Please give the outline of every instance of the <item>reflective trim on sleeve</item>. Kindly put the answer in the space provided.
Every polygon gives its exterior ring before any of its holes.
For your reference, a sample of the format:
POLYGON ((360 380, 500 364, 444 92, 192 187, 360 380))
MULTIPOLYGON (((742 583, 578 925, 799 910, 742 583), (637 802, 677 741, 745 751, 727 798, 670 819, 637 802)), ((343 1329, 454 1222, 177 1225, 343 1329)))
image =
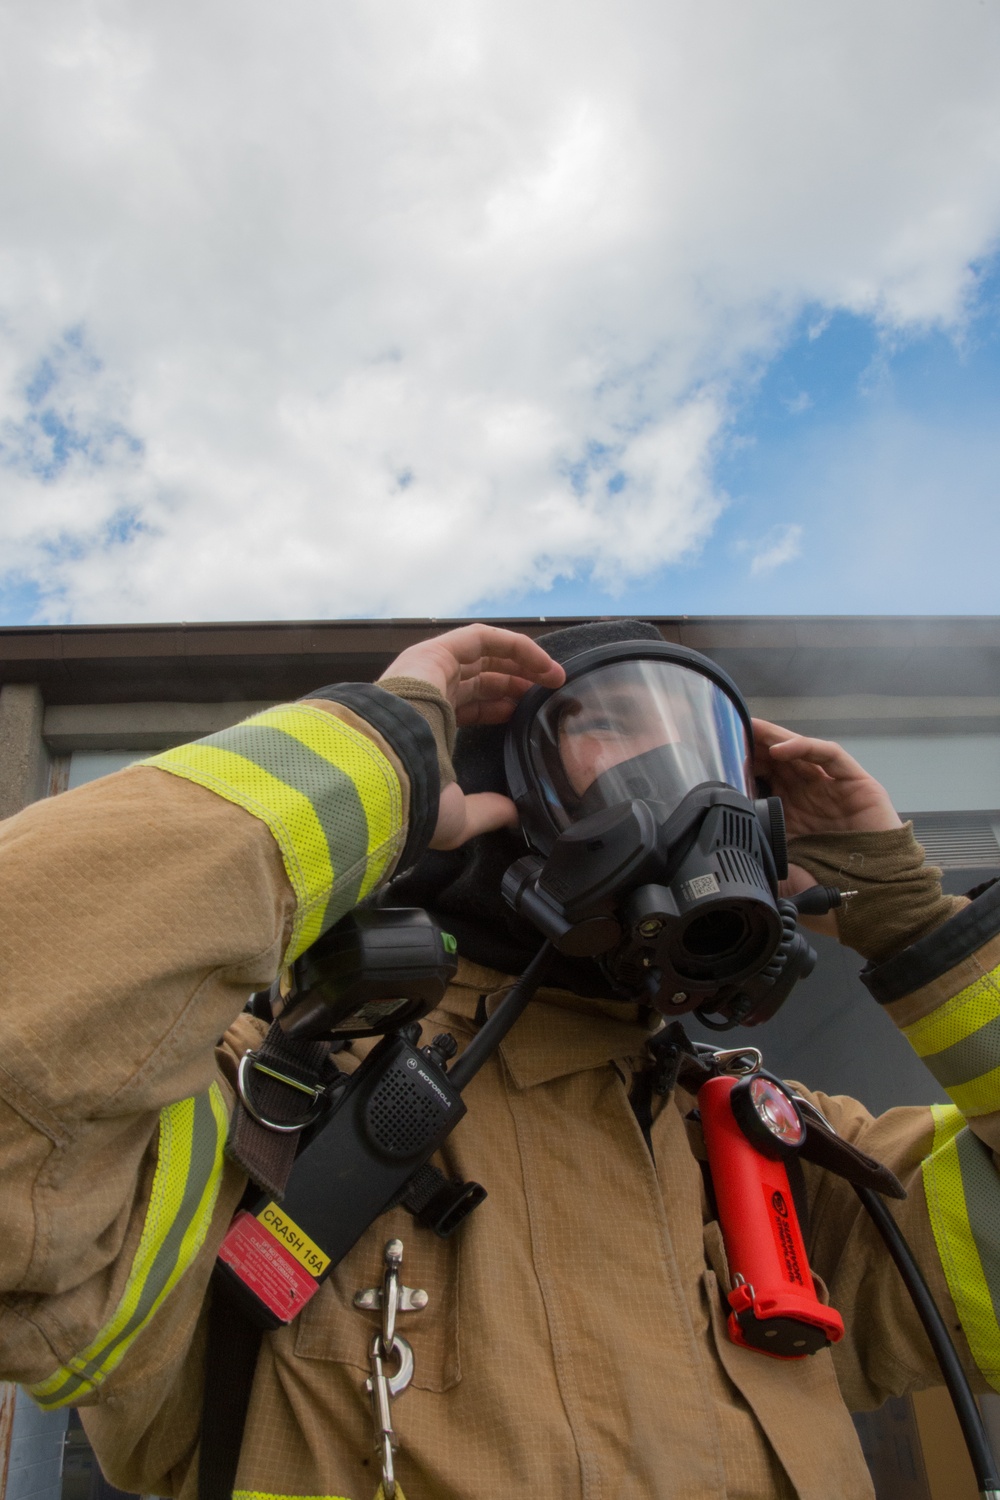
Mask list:
MULTIPOLYGON (((348 1500, 343 1496, 303 1496, 281 1495, 265 1492, 260 1492, 241 1490, 234 1490, 232 1494, 233 1500, 348 1500)), ((396 1490, 399 1497, 400 1490, 397 1482, 396 1490)))
MULTIPOLYGON (((233 1490, 232 1495, 232 1500, 347 1500, 346 1496, 308 1496, 280 1495, 268 1492, 260 1492, 241 1490, 233 1490)), ((395 1487, 396 1500, 406 1500, 398 1480, 395 1487)), ((384 1500, 384 1490, 381 1483, 373 1500, 384 1500)))
POLYGON ((392 764, 369 737, 319 707, 292 705, 269 710, 231 728, 141 762, 193 781, 242 807, 267 825, 279 846, 296 899, 295 923, 284 962, 290 963, 336 921, 367 895, 389 870, 404 841, 401 786, 392 764))
POLYGON ((987 1114, 1000 1109, 1000 967, 979 977, 925 1017, 903 1029, 914 1049, 966 1117, 987 1114))
POLYGON ((109 1322, 103 1327, 89 1347, 40 1384, 28 1388, 30 1395, 45 1410, 72 1404, 94 1391, 118 1365, 137 1336, 144 1330, 200 1251, 213 1214, 223 1170, 223 1151, 228 1129, 228 1113, 218 1084, 213 1084, 209 1092, 164 1108, 160 1113, 157 1163, 144 1225, 122 1298, 109 1322))
POLYGON ((922 1163, 924 1190, 937 1248, 956 1310, 978 1368, 993 1387, 1000 1391, 1000 1179, 990 1149, 965 1125, 960 1111, 954 1106, 932 1105, 935 1125, 933 1152, 922 1163))

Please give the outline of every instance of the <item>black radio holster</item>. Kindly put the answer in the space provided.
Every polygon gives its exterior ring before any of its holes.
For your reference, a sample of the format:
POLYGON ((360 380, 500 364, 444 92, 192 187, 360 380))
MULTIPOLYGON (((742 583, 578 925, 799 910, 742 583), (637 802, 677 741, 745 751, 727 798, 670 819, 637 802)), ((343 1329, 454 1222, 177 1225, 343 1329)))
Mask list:
POLYGON ((199 1459, 198 1500, 231 1500, 263 1334, 290 1321, 374 1220, 392 1207, 404 1206, 422 1226, 446 1238, 487 1195, 478 1183, 452 1182, 428 1160, 466 1109, 434 1051, 438 1043, 418 1051, 419 1026, 383 1037, 352 1075, 339 1069, 329 1041, 290 1041, 274 1023, 259 1049, 244 1055, 226 1152, 248 1175, 248 1187, 219 1255, 211 1284, 199 1459), (264 1267, 275 1263, 275 1240, 260 1224, 261 1216, 286 1220, 311 1248, 298 1267, 286 1256, 289 1278, 289 1309, 283 1309, 271 1281, 263 1290, 253 1277, 254 1235, 266 1241, 264 1267), (338 1191, 329 1192, 336 1162, 338 1191))

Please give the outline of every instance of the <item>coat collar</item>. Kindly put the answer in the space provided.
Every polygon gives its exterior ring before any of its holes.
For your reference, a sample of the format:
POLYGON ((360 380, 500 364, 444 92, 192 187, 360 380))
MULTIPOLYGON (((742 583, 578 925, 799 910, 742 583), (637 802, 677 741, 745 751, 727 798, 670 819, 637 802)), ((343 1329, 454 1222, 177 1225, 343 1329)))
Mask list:
MULTIPOLYGON (((647 1040, 663 1023, 659 1016, 648 1017, 637 1005, 581 998, 567 991, 542 987, 499 1047, 500 1052, 516 1087, 526 1088, 577 1072, 602 1066, 612 1061, 642 1058, 647 1040)), ((491 1013, 515 978, 460 958, 456 978, 449 990, 442 1008, 474 1021, 481 996, 485 996, 487 1013, 491 1013)))

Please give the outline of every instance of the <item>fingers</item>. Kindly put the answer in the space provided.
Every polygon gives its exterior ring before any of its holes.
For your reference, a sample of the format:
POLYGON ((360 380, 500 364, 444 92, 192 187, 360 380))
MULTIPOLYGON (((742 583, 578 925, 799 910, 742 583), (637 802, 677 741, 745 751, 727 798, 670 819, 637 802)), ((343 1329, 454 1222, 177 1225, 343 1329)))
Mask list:
POLYGON ((755 770, 769 777, 785 805, 790 834, 885 830, 901 825, 888 793, 844 748, 835 742, 796 734, 764 721, 754 721, 755 738, 759 737, 755 770))
POLYGON ((464 794, 454 782, 441 792, 438 822, 430 845, 431 849, 446 850, 457 848, 478 834, 506 827, 516 827, 518 823, 517 811, 513 802, 508 798, 496 793, 464 794))
POLYGON ((794 732, 768 721, 754 717, 751 721, 753 729, 755 745, 757 749, 767 750, 774 744, 786 739, 794 737, 794 732))
MULTIPOLYGON (((564 681, 565 673, 530 637, 498 627, 477 624, 462 627, 418 643, 401 653, 383 676, 413 676, 432 684, 449 697, 456 709, 461 709, 474 700, 484 698, 497 702, 505 698, 517 701, 532 683, 556 688, 564 681)), ((469 722, 497 721, 474 718, 469 722)))
POLYGON ((507 722, 517 708, 521 695, 517 697, 507 696, 488 701, 473 699, 456 710, 456 719, 459 726, 495 725, 507 722))
POLYGON ((508 719, 524 695, 534 684, 526 678, 508 673, 484 671, 474 680, 460 684, 456 696, 456 717, 460 725, 503 723, 508 719))
POLYGON ((819 768, 835 780, 843 780, 861 777, 867 778, 868 772, 836 742, 801 735, 762 720, 753 720, 755 743, 765 753, 764 764, 792 765, 802 763, 819 768))
POLYGON ((555 688, 563 682, 565 673, 531 637, 499 627, 476 623, 435 638, 438 645, 446 645, 460 665, 463 680, 486 673, 504 673, 555 688))
POLYGON ((864 768, 839 745, 834 742, 800 736, 796 736, 790 740, 782 742, 771 749, 772 759, 780 763, 804 761, 821 769, 834 780, 845 780, 868 778, 864 768))

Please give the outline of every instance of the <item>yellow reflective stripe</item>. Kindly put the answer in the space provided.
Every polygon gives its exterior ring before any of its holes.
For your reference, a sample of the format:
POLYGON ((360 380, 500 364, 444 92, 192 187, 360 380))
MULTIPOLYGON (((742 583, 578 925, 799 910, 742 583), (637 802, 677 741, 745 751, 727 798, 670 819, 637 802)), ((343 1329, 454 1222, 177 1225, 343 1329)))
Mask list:
POLYGON ((904 1029, 904 1033, 922 1059, 956 1104, 966 1115, 982 1115, 1000 1109, 1000 968, 982 975, 931 1013, 904 1029))
MULTIPOLYGON (((241 1490, 234 1490, 232 1494, 233 1500, 347 1500, 347 1497, 327 1495, 321 1496, 306 1496, 280 1495, 270 1492, 261 1492, 241 1490)), ((400 1496, 400 1488, 397 1482, 397 1496, 400 1496)))
POLYGON ((991 1386, 1000 1391, 1000 1240, 995 1229, 1000 1220, 1000 1180, 989 1149, 964 1125, 960 1111, 953 1106, 933 1105, 935 1129, 932 1152, 922 1163, 923 1182, 931 1225, 951 1295, 977 1365, 991 1386))
MULTIPOLYGON (((366 778, 365 789, 360 788, 368 829, 367 853, 369 865, 359 893, 359 900, 368 895, 383 872, 386 861, 373 858, 400 834, 401 799, 379 796, 380 783, 370 787, 366 778)), ((307 738, 302 732, 302 725, 299 721, 286 722, 283 716, 279 727, 312 750, 322 752, 313 734, 307 738)), ((334 719, 348 735, 353 737, 357 747, 365 753, 374 752, 381 763, 388 764, 375 745, 352 727, 334 719)), ((309 714, 318 714, 326 721, 332 717, 321 710, 311 709, 309 714)), ((258 716, 257 722, 269 722, 267 713, 258 716)))
POLYGON ((218 1084, 213 1084, 209 1092, 166 1107, 160 1113, 157 1163, 142 1233, 121 1300, 112 1317, 89 1346, 46 1380, 28 1389, 43 1410, 74 1403, 97 1388, 118 1365, 137 1336, 146 1328, 200 1250, 213 1214, 221 1179, 229 1116, 218 1084))
MULTIPOLYGON (((346 1496, 311 1496, 281 1495, 270 1492, 259 1492, 243 1490, 233 1490, 232 1495, 232 1500, 347 1500, 346 1496)), ((395 1488, 396 1500, 406 1500, 401 1487, 397 1479, 395 1488)), ((381 1483, 373 1500, 384 1500, 384 1490, 381 1483)))
POLYGON ((971 1118, 995 1112, 1000 1108, 1000 1065, 966 1084, 947 1087, 947 1092, 963 1115, 971 1118))
POLYGON ((930 1106, 934 1122, 934 1134, 932 1154, 948 1144, 965 1126, 965 1121, 961 1111, 954 1104, 946 1105, 935 1103, 930 1106))
POLYGON ((367 895, 388 872, 403 843, 402 793, 395 769, 371 739, 333 715, 313 706, 293 705, 270 710, 205 739, 150 758, 143 763, 189 779, 240 806, 265 823, 278 843, 296 899, 295 923, 284 962, 291 962, 331 925, 367 895))
POLYGON ((197 742, 185 747, 183 762, 175 751, 145 762, 193 781, 242 807, 267 825, 281 850, 285 867, 296 898, 296 919, 290 944, 297 952, 286 957, 287 963, 320 935, 322 918, 335 879, 328 846, 314 809, 309 799, 253 762, 220 747, 197 742))
POLYGON ((1000 1018, 1000 966, 988 974, 983 974, 929 1014, 902 1029, 919 1057, 925 1058, 963 1041, 985 1025, 1000 1018))

